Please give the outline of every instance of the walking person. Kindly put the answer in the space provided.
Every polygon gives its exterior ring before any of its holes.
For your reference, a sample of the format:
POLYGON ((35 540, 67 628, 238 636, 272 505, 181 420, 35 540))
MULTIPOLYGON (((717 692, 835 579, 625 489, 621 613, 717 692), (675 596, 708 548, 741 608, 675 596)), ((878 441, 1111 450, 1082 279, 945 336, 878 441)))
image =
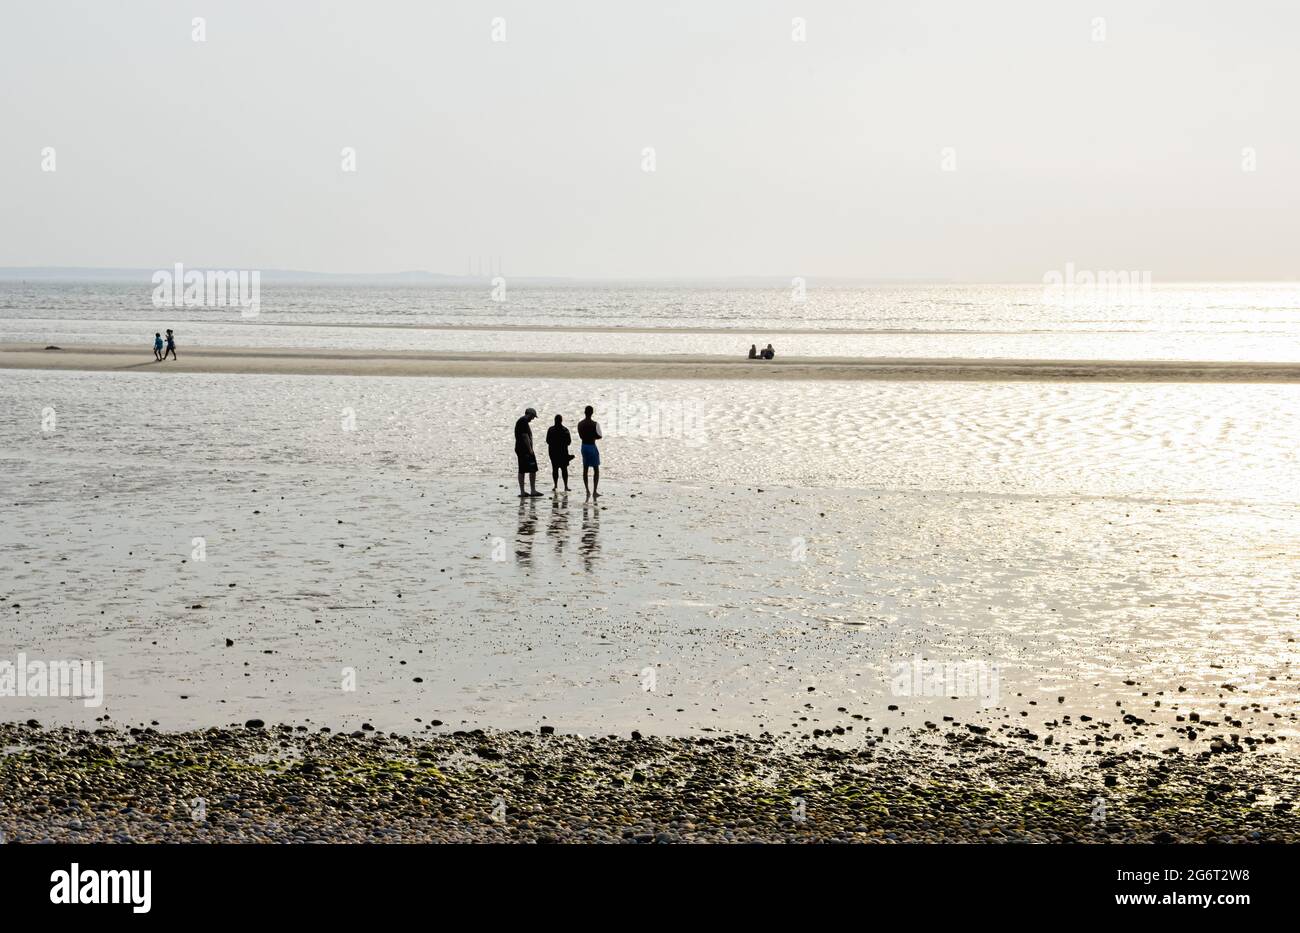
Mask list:
POLYGON ((546 439, 549 460, 551 464, 553 483, 553 491, 558 491, 559 477, 563 475, 564 492, 569 492, 568 465, 574 456, 569 453, 569 447, 571 443, 571 435, 568 429, 562 425, 562 415, 556 413, 553 425, 547 430, 546 439))
POLYGON ((163 353, 164 343, 161 334, 155 332, 154 348, 155 361, 163 361, 163 353))
POLYGON ((169 353, 173 360, 177 360, 176 353, 174 335, 172 329, 166 329, 166 351, 163 355, 163 361, 169 353))
POLYGON ((594 409, 590 405, 585 408, 585 417, 577 426, 579 435, 582 442, 580 447, 583 463, 583 481, 589 497, 598 499, 600 456, 596 441, 603 437, 598 423, 593 418, 594 409), (588 470, 593 471, 593 477, 590 485, 588 485, 588 470))
POLYGON ((538 467, 534 451, 530 422, 538 416, 531 406, 515 424, 515 450, 518 462, 519 498, 536 497, 543 495, 536 490, 536 474, 538 467), (524 478, 526 473, 530 476, 531 492, 526 492, 524 478))

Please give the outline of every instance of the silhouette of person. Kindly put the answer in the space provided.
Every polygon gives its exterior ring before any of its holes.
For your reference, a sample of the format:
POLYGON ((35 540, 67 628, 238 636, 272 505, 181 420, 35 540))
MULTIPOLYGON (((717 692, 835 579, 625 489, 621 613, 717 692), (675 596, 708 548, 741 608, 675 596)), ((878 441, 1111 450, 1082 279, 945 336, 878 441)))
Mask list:
POLYGON ((569 447, 571 443, 571 435, 568 429, 562 425, 562 415, 556 413, 554 423, 547 431, 546 438, 549 459, 551 464, 553 483, 553 490, 557 490, 560 476, 562 473, 565 492, 569 491, 568 464, 574 458, 569 452, 569 447))
POLYGON ((580 448, 583 461, 583 475, 584 487, 591 498, 599 498, 598 488, 600 469, 600 455, 595 441, 603 438, 599 425, 592 417, 594 410, 590 405, 585 408, 585 417, 578 425, 578 432, 582 443, 580 448), (593 471, 593 477, 589 486, 588 479, 588 470, 593 471))
POLYGON ((530 422, 537 417, 535 410, 529 407, 515 425, 515 450, 518 462, 519 498, 534 497, 543 495, 536 490, 536 474, 538 467, 534 451, 530 422), (531 482, 531 492, 525 492, 524 474, 528 474, 531 482))

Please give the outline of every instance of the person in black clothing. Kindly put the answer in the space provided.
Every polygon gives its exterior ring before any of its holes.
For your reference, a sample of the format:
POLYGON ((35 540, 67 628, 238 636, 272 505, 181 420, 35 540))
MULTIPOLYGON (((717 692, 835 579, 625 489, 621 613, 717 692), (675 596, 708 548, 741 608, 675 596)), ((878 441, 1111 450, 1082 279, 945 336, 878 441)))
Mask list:
POLYGON ((169 354, 173 360, 177 360, 174 336, 172 329, 166 329, 166 348, 163 357, 164 362, 169 354))
POLYGON ((569 447, 571 443, 571 435, 568 429, 562 424, 562 415, 557 414, 553 425, 547 430, 546 439, 548 454, 552 468, 553 490, 558 490, 559 476, 563 476, 564 490, 569 492, 569 485, 567 469, 569 461, 574 458, 569 452, 569 447))
POLYGON ((748 355, 748 359, 758 359, 759 355, 757 350, 756 345, 751 345, 748 355))
POLYGON ((538 416, 532 407, 526 409, 525 414, 515 423, 515 450, 518 462, 518 482, 520 491, 519 498, 542 496, 536 489, 536 474, 538 467, 534 451, 530 422, 538 416), (531 492, 525 492, 524 475, 529 474, 531 485, 531 492))

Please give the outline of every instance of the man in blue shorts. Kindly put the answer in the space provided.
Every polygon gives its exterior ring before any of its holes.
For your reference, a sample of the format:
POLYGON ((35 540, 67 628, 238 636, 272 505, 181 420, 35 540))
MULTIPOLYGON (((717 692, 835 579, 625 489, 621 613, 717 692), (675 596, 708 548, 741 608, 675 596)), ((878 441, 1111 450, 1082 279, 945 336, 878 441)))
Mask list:
POLYGON ((595 442, 603 437, 599 425, 592 417, 594 410, 592 406, 586 406, 585 411, 585 418, 578 423, 577 427, 581 443, 581 452, 583 463, 583 482, 590 498, 598 498, 600 455, 595 442), (588 485, 588 470, 594 471, 590 485, 588 485))

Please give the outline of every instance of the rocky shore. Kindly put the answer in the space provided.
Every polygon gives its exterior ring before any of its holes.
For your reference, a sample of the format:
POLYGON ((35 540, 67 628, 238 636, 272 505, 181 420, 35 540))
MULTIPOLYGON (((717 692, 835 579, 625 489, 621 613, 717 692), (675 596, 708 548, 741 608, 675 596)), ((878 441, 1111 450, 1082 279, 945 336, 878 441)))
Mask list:
POLYGON ((1098 751, 1064 769, 1013 737, 958 725, 908 732, 857 746, 765 737, 584 737, 543 732, 447 732, 411 737, 363 729, 349 734, 253 721, 242 726, 170 734, 148 729, 43 729, 36 723, 0 725, 0 829, 7 842, 321 842, 781 842, 1271 842, 1300 840, 1298 769, 1290 756, 1233 745, 1202 752, 1098 751))

